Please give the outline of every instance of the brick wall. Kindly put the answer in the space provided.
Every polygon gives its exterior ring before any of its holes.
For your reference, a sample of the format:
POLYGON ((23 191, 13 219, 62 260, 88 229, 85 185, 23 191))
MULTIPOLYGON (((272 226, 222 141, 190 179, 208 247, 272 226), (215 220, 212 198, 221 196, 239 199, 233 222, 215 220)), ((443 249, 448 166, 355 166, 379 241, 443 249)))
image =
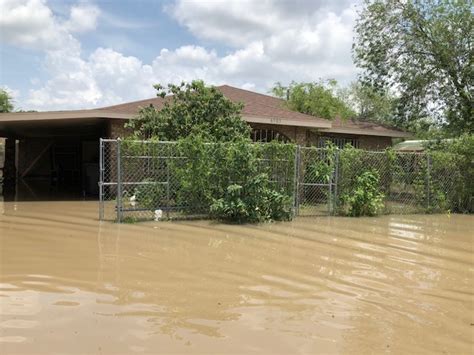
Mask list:
POLYGON ((124 138, 129 136, 133 133, 131 129, 123 127, 128 122, 125 120, 109 120, 109 123, 107 129, 107 138, 113 139, 120 138, 124 138))
MULTIPOLYGON (((270 129, 280 133, 286 136, 293 142, 303 146, 312 145, 317 145, 320 135, 309 129, 302 127, 278 125, 252 123, 249 125, 255 129, 270 129)), ((372 136, 360 136, 339 134, 332 134, 331 137, 354 138, 359 139, 359 148, 367 150, 381 150, 392 145, 392 140, 390 137, 372 136)), ((126 120, 110 120, 107 132, 108 138, 124 138, 131 135, 132 131, 124 127, 126 120)))
POLYGON ((388 147, 392 146, 392 138, 390 137, 374 136, 359 136, 359 147, 360 149, 369 150, 382 150, 388 147))
POLYGON ((335 134, 320 134, 316 132, 309 132, 309 144, 317 146, 320 138, 323 137, 327 138, 328 137, 333 138, 356 139, 358 142, 358 148, 366 150, 382 150, 388 147, 392 146, 392 138, 390 137, 377 136, 359 135, 335 134))
POLYGON ((276 125, 266 124, 250 123, 251 129, 264 129, 273 130, 282 134, 289 138, 291 142, 295 142, 301 145, 308 145, 308 130, 305 128, 293 126, 276 125))

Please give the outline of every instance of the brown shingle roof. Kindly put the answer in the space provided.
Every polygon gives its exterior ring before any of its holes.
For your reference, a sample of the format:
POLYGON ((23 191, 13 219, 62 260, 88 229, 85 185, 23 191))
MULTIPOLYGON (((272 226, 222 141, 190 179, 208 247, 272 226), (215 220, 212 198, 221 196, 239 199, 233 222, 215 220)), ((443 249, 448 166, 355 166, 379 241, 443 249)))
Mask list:
POLYGON ((343 133, 361 135, 374 135, 379 136, 402 137, 411 137, 411 134, 395 128, 380 124, 371 122, 352 119, 343 120, 339 118, 335 118, 332 122, 331 128, 319 130, 323 132, 336 133, 343 133))
MULTIPOLYGON (((216 87, 227 98, 234 102, 240 102, 244 104, 242 115, 246 121, 251 122, 265 123, 287 125, 294 125, 318 128, 329 128, 331 125, 330 121, 320 118, 290 110, 284 106, 284 101, 278 98, 233 87, 226 85, 216 87)), ((156 97, 149 99, 137 101, 106 107, 98 109, 109 112, 118 113, 137 114, 140 107, 146 107, 152 104, 155 108, 160 109, 167 98, 156 97)))
MULTIPOLYGON (((410 135, 405 132, 378 124, 364 121, 336 119, 332 121, 293 111, 285 107, 285 101, 278 98, 226 85, 222 85, 217 87, 226 97, 234 102, 240 102, 244 104, 242 115, 247 122, 262 123, 297 126, 316 128, 324 132, 333 133, 341 133, 361 135, 375 135, 397 137, 409 137, 410 135)), ((99 109, 108 112, 118 114, 128 114, 133 115, 137 114, 140 107, 145 107, 151 104, 159 110, 163 105, 164 101, 170 98, 169 96, 164 99, 159 97, 137 101, 106 107, 99 109)))

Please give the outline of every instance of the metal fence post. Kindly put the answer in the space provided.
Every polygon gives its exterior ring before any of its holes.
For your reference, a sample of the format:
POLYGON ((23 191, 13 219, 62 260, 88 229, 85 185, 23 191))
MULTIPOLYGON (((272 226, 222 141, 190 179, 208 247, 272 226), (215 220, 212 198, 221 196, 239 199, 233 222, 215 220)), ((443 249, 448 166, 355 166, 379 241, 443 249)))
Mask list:
POLYGON ((121 161, 121 140, 119 137, 117 140, 117 222, 121 224, 122 218, 122 182, 121 161))
POLYGON ((335 152, 334 163, 334 198, 333 209, 332 213, 334 214, 337 209, 338 201, 338 191, 339 171, 339 150, 338 148, 335 152))
POLYGON ((103 194, 104 172, 104 161, 103 163, 104 155, 104 143, 102 138, 100 138, 99 145, 99 183, 98 181, 99 187, 99 220, 103 221, 104 217, 104 198, 103 194))
POLYGON ((295 160, 294 173, 295 178, 294 191, 294 210, 295 216, 299 216, 299 191, 300 169, 300 145, 297 145, 295 149, 295 157, 294 162, 295 160))
POLYGON ((430 188, 431 180, 431 158, 429 153, 426 154, 427 160, 427 174, 426 178, 427 184, 427 208, 429 211, 430 207, 430 202, 431 186, 430 188))
MULTIPOLYGON (((166 193, 167 197, 166 206, 170 206, 170 161, 171 163, 170 154, 171 156, 170 150, 174 148, 170 145, 166 146, 166 148, 167 152, 166 157, 166 172, 167 176, 166 193)), ((169 220, 170 216, 170 212, 169 207, 166 211, 167 217, 169 220)))
MULTIPOLYGON (((334 175, 334 169, 333 167, 328 183, 328 189, 329 187, 328 196, 328 214, 331 215, 333 207, 332 206, 332 197, 333 191, 332 187, 334 175)), ((328 151, 326 149, 326 161, 330 162, 329 157, 328 151)))

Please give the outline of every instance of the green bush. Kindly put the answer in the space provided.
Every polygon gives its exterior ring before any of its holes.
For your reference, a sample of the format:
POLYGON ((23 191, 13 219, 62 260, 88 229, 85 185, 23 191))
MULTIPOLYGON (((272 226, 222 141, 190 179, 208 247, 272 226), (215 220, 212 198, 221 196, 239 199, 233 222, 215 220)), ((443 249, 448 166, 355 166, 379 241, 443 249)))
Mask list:
POLYGON ((173 178, 176 186, 175 192, 176 204, 186 212, 205 212, 209 207, 212 201, 215 191, 218 187, 211 176, 213 172, 215 164, 212 145, 208 144, 199 136, 191 136, 179 141, 177 147, 179 156, 184 158, 175 161, 171 169, 173 178))
POLYGON ((288 196, 281 193, 271 188, 269 179, 266 174, 261 174, 250 178, 244 185, 234 184, 228 186, 226 192, 222 198, 214 199, 210 209, 211 215, 215 218, 232 222, 240 223, 244 223, 248 222, 253 223, 275 220, 290 220, 292 217, 292 199, 288 196))
POLYGON ((165 197, 165 192, 162 185, 147 179, 142 182, 145 183, 136 187, 134 191, 134 195, 139 206, 152 210, 159 208, 163 204, 165 197))
POLYGON ((252 143, 247 139, 243 139, 230 143, 206 143, 204 138, 198 135, 192 135, 178 142, 179 155, 187 158, 177 160, 172 172, 177 179, 176 199, 177 203, 186 213, 208 213, 215 218, 241 223, 250 222, 259 222, 271 220, 287 220, 292 218, 292 198, 294 186, 290 172, 294 174, 294 146, 277 143, 261 145, 252 143), (282 178, 286 181, 277 181, 282 178))
POLYGON ((317 160, 308 165, 307 170, 304 175, 305 183, 329 183, 333 173, 334 169, 334 165, 332 164, 332 160, 328 161, 326 160, 317 160))
POLYGON ((434 164, 434 172, 431 174, 435 179, 444 176, 449 176, 450 185, 448 187, 450 192, 449 207, 453 212, 470 213, 474 212, 474 134, 465 134, 456 139, 445 140, 429 144, 428 151, 432 156, 434 164))
POLYGON ((379 175, 376 171, 372 170, 370 171, 366 171, 356 178, 353 191, 342 196, 343 206, 349 216, 375 216, 383 209, 384 205, 383 201, 385 196, 380 190, 380 180, 379 175))

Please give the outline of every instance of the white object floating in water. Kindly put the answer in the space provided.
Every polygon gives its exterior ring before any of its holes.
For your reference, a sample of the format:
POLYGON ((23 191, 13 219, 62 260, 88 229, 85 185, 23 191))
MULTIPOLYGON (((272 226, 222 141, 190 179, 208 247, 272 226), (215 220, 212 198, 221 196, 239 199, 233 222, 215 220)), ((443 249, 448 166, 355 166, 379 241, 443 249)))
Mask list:
POLYGON ((134 207, 136 204, 136 196, 134 195, 132 196, 131 196, 129 200, 130 200, 131 207, 132 206, 134 207))
POLYGON ((163 211, 160 209, 156 209, 154 213, 155 213, 155 221, 159 221, 162 217, 163 211))

